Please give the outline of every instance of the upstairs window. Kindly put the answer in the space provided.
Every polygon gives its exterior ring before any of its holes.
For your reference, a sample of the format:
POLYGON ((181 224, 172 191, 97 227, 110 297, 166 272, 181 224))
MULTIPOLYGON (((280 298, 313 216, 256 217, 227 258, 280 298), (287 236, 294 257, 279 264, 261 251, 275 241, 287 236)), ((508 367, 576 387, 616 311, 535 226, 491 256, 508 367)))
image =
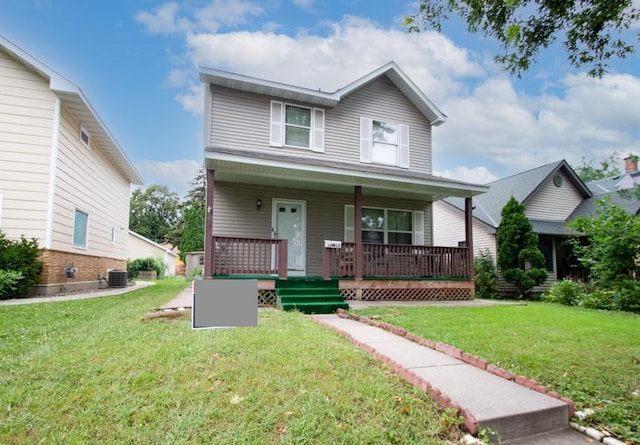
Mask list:
POLYGON ((283 103, 278 101, 271 101, 270 145, 280 147, 284 146, 297 148, 308 149, 317 152, 324 152, 324 124, 325 118, 323 109, 283 103))
POLYGON ((409 127, 405 125, 387 122, 380 120, 375 120, 361 117, 360 132, 361 143, 360 150, 360 160, 364 163, 371 163, 405 168, 409 168, 409 127))
POLYGON ((306 148, 310 148, 311 132, 311 109, 290 105, 285 105, 285 145, 290 146, 306 148))

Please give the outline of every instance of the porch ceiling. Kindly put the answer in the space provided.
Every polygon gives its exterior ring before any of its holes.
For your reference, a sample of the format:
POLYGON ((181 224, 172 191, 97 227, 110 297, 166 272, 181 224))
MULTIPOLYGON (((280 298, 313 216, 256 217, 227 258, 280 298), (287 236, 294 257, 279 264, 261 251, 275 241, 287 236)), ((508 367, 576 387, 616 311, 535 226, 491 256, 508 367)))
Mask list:
POLYGON ((312 190, 336 193, 352 194, 355 186, 362 186, 363 195, 433 201, 451 196, 462 197, 471 197, 487 191, 487 187, 479 185, 465 183, 425 174, 419 174, 388 168, 365 165, 330 162, 288 156, 249 152, 245 150, 234 150, 208 148, 205 153, 205 164, 207 169, 214 169, 216 181, 258 185, 266 187, 279 187, 312 190))

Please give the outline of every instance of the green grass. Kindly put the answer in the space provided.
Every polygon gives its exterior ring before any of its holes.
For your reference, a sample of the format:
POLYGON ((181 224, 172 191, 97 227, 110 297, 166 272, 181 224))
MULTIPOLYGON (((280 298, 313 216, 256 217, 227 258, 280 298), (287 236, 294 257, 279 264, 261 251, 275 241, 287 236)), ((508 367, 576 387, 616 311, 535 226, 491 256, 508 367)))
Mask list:
POLYGON ((429 398, 338 335, 296 312, 260 311, 259 327, 212 331, 191 331, 189 318, 142 320, 144 313, 168 301, 187 285, 183 280, 161 280, 154 286, 119 296, 87 300, 0 307, 0 444, 44 443, 65 444, 96 443, 175 444, 191 443, 242 444, 307 443, 311 444, 396 443, 437 444, 446 442, 435 406, 429 398))
POLYGON ((525 375, 574 400, 578 409, 589 408, 597 410, 597 414, 590 422, 592 426, 608 430, 632 443, 640 443, 640 316, 631 314, 590 310, 540 303, 530 303, 526 306, 466 307, 447 308, 439 307, 390 307, 357 311, 361 314, 376 317, 389 323, 400 326, 422 337, 446 343, 483 358, 518 375, 525 375))

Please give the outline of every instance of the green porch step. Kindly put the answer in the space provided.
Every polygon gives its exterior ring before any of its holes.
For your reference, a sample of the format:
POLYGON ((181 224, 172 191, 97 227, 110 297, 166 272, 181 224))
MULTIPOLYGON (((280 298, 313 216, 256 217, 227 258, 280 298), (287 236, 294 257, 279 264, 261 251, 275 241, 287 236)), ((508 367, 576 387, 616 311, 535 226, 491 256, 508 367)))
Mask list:
POLYGON ((349 304, 345 303, 339 289, 337 280, 326 280, 319 278, 296 278, 285 280, 276 280, 276 291, 279 306, 284 310, 297 310, 304 313, 331 313, 336 312, 338 308, 347 309, 349 304))

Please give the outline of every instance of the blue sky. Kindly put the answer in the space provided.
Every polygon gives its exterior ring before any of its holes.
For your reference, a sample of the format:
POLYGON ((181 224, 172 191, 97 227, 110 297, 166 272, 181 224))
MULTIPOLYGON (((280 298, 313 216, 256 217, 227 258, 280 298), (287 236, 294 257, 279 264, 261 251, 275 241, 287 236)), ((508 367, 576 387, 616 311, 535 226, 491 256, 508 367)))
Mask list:
POLYGON ((598 162, 617 149, 622 154, 640 154, 640 61, 638 54, 616 63, 603 79, 592 79, 567 65, 562 50, 554 47, 539 58, 539 63, 519 79, 508 76, 491 59, 498 45, 478 35, 469 35, 457 20, 445 24, 442 35, 433 32, 407 33, 402 25, 403 17, 415 10, 415 2, 399 0, 112 0, 107 2, 74 0, 0 0, 0 34, 80 87, 148 184, 164 184, 183 197, 202 160, 202 87, 197 77, 200 65, 332 92, 393 59, 448 117, 448 122, 434 130, 433 173, 465 181, 483 183, 560 159, 579 166, 583 157, 598 162))

